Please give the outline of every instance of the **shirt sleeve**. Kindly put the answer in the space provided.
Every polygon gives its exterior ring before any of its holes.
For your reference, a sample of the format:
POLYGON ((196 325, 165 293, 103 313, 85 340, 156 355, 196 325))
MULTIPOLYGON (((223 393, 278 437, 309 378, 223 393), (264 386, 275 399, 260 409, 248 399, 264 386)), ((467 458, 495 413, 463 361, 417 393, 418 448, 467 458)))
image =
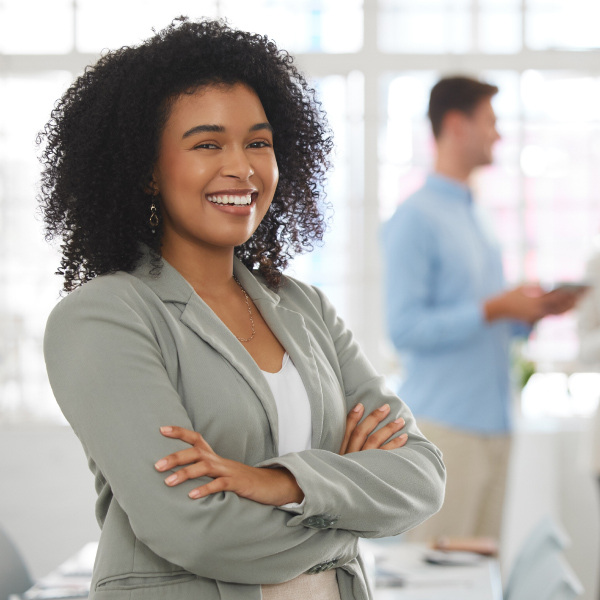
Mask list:
POLYGON ((113 294, 79 294, 77 290, 60 303, 51 314, 46 329, 44 349, 50 382, 59 405, 81 441, 97 475, 110 487, 109 492, 126 514, 135 536, 159 556, 200 576, 223 581, 248 584, 275 583, 288 580, 308 570, 318 563, 336 558, 343 565, 357 555, 356 536, 341 530, 320 531, 306 527, 288 527, 291 515, 283 510, 241 498, 231 492, 218 493, 199 500, 190 500, 186 493, 208 478, 189 480, 174 490, 164 484, 165 473, 156 472, 153 465, 159 459, 189 445, 160 435, 159 426, 167 424, 194 428, 166 371, 161 346, 151 322, 152 317, 124 298, 113 294))
POLYGON ((510 321, 511 331, 511 336, 518 338, 527 338, 531 333, 533 329, 533 326, 525 322, 519 321, 510 321))
POLYGON ((397 435, 406 432, 409 436, 407 445, 395 450, 366 450, 341 456, 323 449, 313 449, 287 455, 263 462, 261 466, 282 465, 292 472, 305 495, 304 513, 290 519, 288 526, 303 525, 323 529, 346 529, 361 537, 379 537, 395 535, 415 526, 439 510, 444 497, 445 471, 440 451, 421 434, 408 407, 385 386, 383 378, 377 374, 327 299, 317 290, 322 306, 323 319, 333 342, 345 393, 347 413, 360 401, 365 407, 365 416, 387 402, 391 408, 390 414, 380 427, 401 416, 407 424, 397 435))
POLYGON ((384 294, 387 324, 390 337, 396 349, 417 351, 438 350, 463 343, 486 325, 481 302, 467 300, 446 306, 438 306, 431 302, 431 290, 434 283, 435 239, 425 217, 414 207, 402 206, 382 229, 384 294))

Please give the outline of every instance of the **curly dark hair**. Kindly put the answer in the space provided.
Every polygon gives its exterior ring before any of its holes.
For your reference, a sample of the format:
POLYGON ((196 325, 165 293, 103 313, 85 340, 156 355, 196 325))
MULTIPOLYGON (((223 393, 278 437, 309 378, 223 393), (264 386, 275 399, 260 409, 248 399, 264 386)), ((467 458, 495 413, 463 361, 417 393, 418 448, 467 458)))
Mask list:
POLYGON ((274 149, 279 171, 279 182, 270 209, 252 237, 234 252, 248 268, 257 268, 272 288, 280 286, 281 272, 295 253, 311 249, 315 241, 321 240, 325 229, 323 185, 333 143, 324 113, 312 90, 294 65, 292 57, 265 36, 234 30, 223 21, 193 21, 180 17, 140 45, 108 52, 94 65, 87 68, 58 101, 37 141, 43 148, 40 160, 43 166, 39 200, 44 219, 47 239, 62 238, 62 259, 57 273, 64 276, 64 290, 68 292, 98 275, 122 270, 133 271, 142 254, 140 242, 149 246, 156 260, 160 254, 162 234, 160 225, 154 234, 148 224, 152 198, 150 185, 154 165, 158 158, 160 137, 174 99, 203 85, 245 83, 257 93, 274 133, 274 149))

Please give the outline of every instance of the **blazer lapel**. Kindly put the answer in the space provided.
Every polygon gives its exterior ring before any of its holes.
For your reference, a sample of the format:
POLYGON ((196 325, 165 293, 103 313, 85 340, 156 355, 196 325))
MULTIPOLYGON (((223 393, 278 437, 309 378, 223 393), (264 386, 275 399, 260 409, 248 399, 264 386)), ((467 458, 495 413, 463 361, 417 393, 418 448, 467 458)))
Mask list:
POLYGON ((260 283, 252 273, 248 271, 242 263, 236 260, 234 264, 234 272, 260 312, 262 317, 289 355, 300 375, 305 387, 311 407, 312 433, 312 446, 315 448, 320 446, 323 430, 324 407, 320 376, 310 339, 302 314, 287 308, 281 305, 279 296, 260 283))
POLYGON ((269 386, 258 365, 233 334, 198 295, 194 293, 190 298, 181 315, 181 321, 208 344, 237 370, 253 390, 263 406, 270 425, 275 455, 277 455, 278 441, 278 422, 276 404, 269 386))
MULTIPOLYGON (((237 370, 252 389, 264 408, 271 430, 274 456, 278 456, 278 422, 276 405, 268 383, 256 363, 233 334, 198 295, 184 277, 163 258, 160 274, 153 274, 148 252, 144 260, 132 274, 145 282, 159 297, 163 302, 177 304, 181 310, 181 322, 208 344, 237 370)), ((240 263, 241 268, 245 270, 248 276, 253 277, 240 263)))

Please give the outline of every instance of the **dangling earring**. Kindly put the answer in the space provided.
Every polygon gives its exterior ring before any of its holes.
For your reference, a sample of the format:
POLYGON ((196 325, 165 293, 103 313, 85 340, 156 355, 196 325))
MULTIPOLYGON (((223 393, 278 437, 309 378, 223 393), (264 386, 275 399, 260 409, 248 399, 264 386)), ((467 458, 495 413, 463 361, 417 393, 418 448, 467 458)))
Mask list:
POLYGON ((156 228, 159 224, 159 220, 155 203, 152 203, 150 208, 151 214, 149 220, 149 224, 151 228, 151 230, 153 234, 156 232, 156 228))

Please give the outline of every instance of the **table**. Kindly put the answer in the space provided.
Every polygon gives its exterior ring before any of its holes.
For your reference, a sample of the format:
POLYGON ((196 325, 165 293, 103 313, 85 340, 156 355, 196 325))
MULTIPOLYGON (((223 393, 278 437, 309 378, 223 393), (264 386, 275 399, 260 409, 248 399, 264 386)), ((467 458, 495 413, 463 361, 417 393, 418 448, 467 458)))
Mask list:
POLYGON ((8 600, 50 600, 84 598, 88 598, 94 562, 99 542, 89 542, 74 555, 49 574, 41 579, 31 588, 22 595, 11 595, 8 600))
MULTIPOLYGON (((430 551, 425 545, 404 542, 398 538, 386 538, 382 540, 360 540, 361 552, 366 565, 370 572, 371 579, 375 578, 374 600, 502 600, 502 589, 498 562, 494 559, 483 557, 476 558, 472 565, 444 566, 426 563, 424 559, 430 551)), ((97 546, 97 541, 85 545, 81 550, 21 596, 13 595, 8 600, 54 600, 72 598, 87 598, 97 546)))
POLYGON ((464 564, 443 565, 425 562, 427 557, 433 559, 444 558, 444 553, 433 552, 424 544, 404 543, 395 538, 388 538, 381 540, 361 540, 361 550, 366 563, 370 566, 370 571, 375 574, 374 600, 502 600, 503 596, 500 568, 497 559, 461 553, 453 556, 463 559, 464 564))

